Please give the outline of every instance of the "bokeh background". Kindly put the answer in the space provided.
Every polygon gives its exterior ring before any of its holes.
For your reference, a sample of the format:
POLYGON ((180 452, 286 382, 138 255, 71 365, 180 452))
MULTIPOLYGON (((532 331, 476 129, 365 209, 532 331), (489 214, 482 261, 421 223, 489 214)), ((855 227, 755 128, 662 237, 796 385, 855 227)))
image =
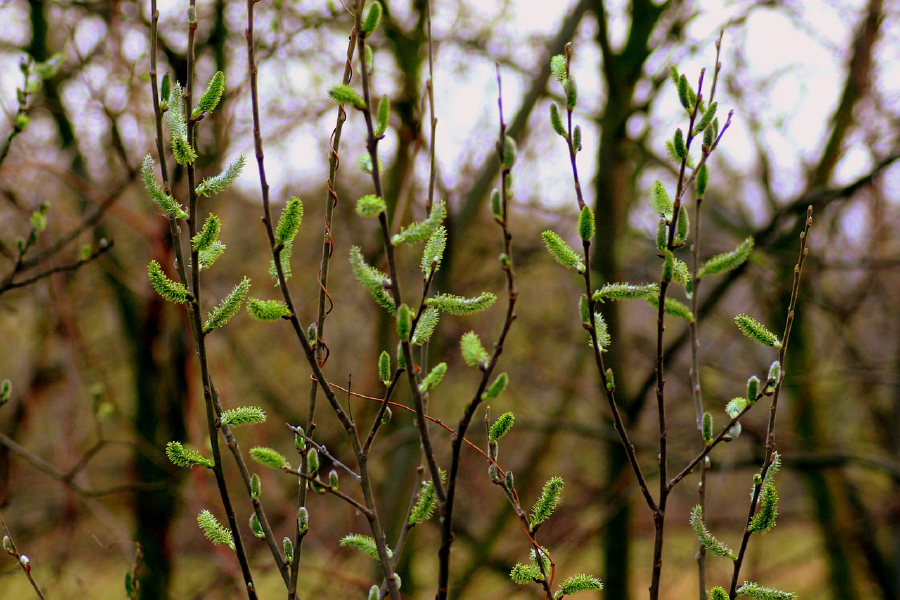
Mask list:
MULTIPOLYGON (((585 195, 598 214, 595 274, 600 281, 658 281, 648 187, 657 178, 673 188, 676 174, 664 143, 686 119, 666 73, 673 62, 693 80, 715 64, 715 40, 724 28, 717 101, 735 117, 710 165, 711 183, 704 206, 702 254, 709 257, 755 235, 757 249, 747 266, 701 286, 701 373, 706 403, 722 422, 724 405, 776 357, 738 335, 731 317, 745 311, 781 331, 805 208, 814 205, 815 222, 779 412, 778 441, 783 457, 779 527, 765 537, 753 537, 743 572, 746 578, 813 598, 899 598, 900 590, 900 226, 900 144, 900 5, 879 0, 772 1, 432 0, 436 137, 432 139, 425 89, 428 73, 427 2, 386 0, 383 27, 374 37, 376 94, 389 94, 394 109, 381 153, 393 226, 423 217, 432 143, 437 158, 437 194, 448 201, 450 242, 437 288, 460 295, 506 289, 495 257, 503 248, 486 199, 497 182, 495 62, 502 70, 505 115, 520 149, 511 224, 519 294, 518 311, 500 365, 512 382, 492 412, 515 411, 518 422, 500 452, 528 506, 551 474, 566 479, 564 502, 538 538, 553 554, 563 575, 591 572, 606 582, 605 598, 643 598, 649 577, 654 529, 609 419, 577 314, 579 280, 549 259, 538 234, 549 227, 573 239, 577 210, 565 146, 549 127, 549 103, 563 94, 549 76, 549 59, 572 40, 584 144, 578 162, 585 195)), ((232 553, 209 545, 194 523, 201 508, 219 509, 218 493, 208 472, 177 470, 163 456, 165 442, 182 439, 204 449, 206 417, 185 312, 155 296, 144 275, 148 260, 173 261, 167 226, 143 191, 137 171, 144 154, 156 154, 149 77, 149 2, 4 0, 0 5, 0 143, 14 127, 23 56, 41 62, 61 53, 61 66, 28 97, 29 125, 14 139, 0 168, 0 284, 14 268, 17 239, 28 236, 31 212, 48 203, 47 225, 16 281, 77 259, 81 246, 112 239, 114 248, 95 261, 20 289, 0 289, 0 378, 12 381, 12 399, 0 409, 0 510, 50 598, 124 598, 123 581, 142 545, 142 598, 238 598, 240 574, 232 553)), ((257 37, 267 168, 275 202, 301 196, 307 213, 294 250, 292 287, 303 322, 315 320, 329 141, 337 113, 325 90, 341 79, 352 18, 339 1, 269 0, 257 4, 257 37)), ((352 280, 345 256, 357 244, 378 264, 378 231, 353 212, 354 200, 372 189, 357 160, 365 153, 363 120, 351 112, 341 141, 327 339, 329 379, 365 394, 381 394, 374 364, 381 349, 394 349, 390 320, 352 280)), ((292 453, 292 437, 282 424, 305 421, 310 372, 286 324, 260 325, 241 315, 210 340, 212 365, 225 406, 258 405, 270 413, 268 424, 238 431, 244 448, 262 444, 292 453)), ((452 577, 455 598, 532 598, 539 589, 510 584, 509 567, 527 557, 528 545, 502 492, 490 483, 482 457, 465 452, 452 577)), ((242 152, 253 158, 243 2, 198 0, 197 79, 203 85, 217 69, 226 72, 227 96, 200 128, 198 169, 212 176, 242 152)), ((615 369, 620 401, 646 471, 655 465, 654 310, 644 304, 604 304, 614 343, 607 359, 615 369)), ((361 598, 378 576, 373 562, 337 545, 341 535, 367 531, 365 521, 333 497, 312 495, 312 531, 302 549, 302 597, 361 598)), ((222 217, 226 254, 204 278, 207 301, 222 298, 244 274, 252 278, 256 296, 274 297, 253 160, 232 189, 204 203, 222 217)), ((753 475, 761 461, 767 412, 760 406, 747 416, 740 439, 716 449, 707 488, 707 523, 728 544, 739 541, 753 475)), ((400 529, 421 457, 413 419, 396 413, 372 452, 377 496, 390 541, 400 529)), ((500 329, 503 307, 472 318, 444 317, 429 348, 429 361, 447 360, 451 372, 430 401, 433 416, 454 424, 478 380, 457 353, 459 335, 472 328, 491 341, 500 329)), ((681 465, 697 451, 685 326, 673 319, 666 331, 670 465, 681 465)), ((695 543, 686 520, 698 494, 691 476, 670 500, 663 578, 666 598, 696 598, 695 543)), ((433 595, 438 530, 432 522, 416 529, 399 568, 406 598, 433 595)), ((161 3, 159 70, 185 81, 186 1, 161 3)), ((279 537, 293 528, 297 481, 261 470, 267 511, 279 537)), ((262 598, 283 594, 265 545, 247 533, 262 598)), ((15 562, 0 559, 0 598, 26 598, 32 593, 15 562)), ((322 409, 316 434, 339 458, 353 458, 335 418, 322 409)), ((730 565, 710 558, 709 584, 726 585, 730 565)), ((416 283, 417 250, 401 256, 407 290, 416 283)), ((371 402, 347 399, 361 421, 374 414, 371 402)), ((439 461, 448 455, 449 438, 436 429, 439 461)), ((245 524, 251 505, 239 496, 238 519, 245 524)), ((475 426, 469 437, 484 446, 484 431, 475 426)), ((175 170, 176 189, 184 193, 184 173, 175 170)))

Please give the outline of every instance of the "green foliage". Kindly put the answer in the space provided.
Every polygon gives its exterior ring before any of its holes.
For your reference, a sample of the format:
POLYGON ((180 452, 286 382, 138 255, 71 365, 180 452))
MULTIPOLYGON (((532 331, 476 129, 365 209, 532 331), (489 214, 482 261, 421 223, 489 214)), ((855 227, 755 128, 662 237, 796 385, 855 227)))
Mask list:
POLYGON ((782 346, 778 338, 764 326, 748 315, 740 314, 735 317, 735 322, 742 333, 750 339, 764 346, 774 347, 779 350, 782 346))
POLYGON ((401 341, 408 341, 410 338, 412 326, 412 317, 410 309, 406 304, 402 304, 397 311, 397 330, 398 336, 401 341))
POLYGON ((611 337, 609 333, 607 324, 601 313, 595 311, 594 316, 594 325, 595 325, 597 341, 602 351, 606 351, 611 344, 611 337))
POLYGON ((166 112, 173 152, 176 162, 181 165, 192 164, 197 157, 196 153, 189 143, 187 136, 187 124, 185 119, 183 90, 177 81, 171 91, 168 108, 166 112))
POLYGON ((395 304, 387 289, 391 283, 389 278, 385 274, 366 263, 359 248, 353 245, 350 250, 350 258, 351 270, 354 276, 363 287, 368 290, 371 295, 380 306, 393 313, 396 309, 395 304))
POLYGON ((238 407, 224 411, 221 416, 220 421, 223 425, 228 425, 233 427, 248 424, 256 424, 265 422, 267 417, 266 413, 260 407, 247 406, 249 407, 238 407))
POLYGON ((12 387, 11 381, 8 379, 4 379, 0 385, 0 406, 8 401, 11 395, 12 387))
POLYGON ((484 292, 478 296, 473 298, 467 298, 449 294, 439 294, 426 300, 426 305, 433 307, 439 310, 453 315, 462 316, 468 315, 485 310, 491 306, 497 298, 494 294, 488 292, 484 292))
POLYGON ((153 260, 148 264, 148 276, 151 284, 154 289, 160 296, 169 301, 177 303, 184 303, 188 301, 188 292, 184 285, 180 283, 174 282, 167 277, 163 271, 161 266, 157 261, 153 260))
POLYGON ((508 433, 512 427, 515 421, 515 415, 511 412, 505 412, 490 426, 488 438, 489 438, 489 442, 495 442, 508 433))
POLYGON ((593 293, 593 300, 601 302, 608 300, 647 300, 651 298, 658 298, 659 286, 654 283, 636 285, 625 283, 607 283, 599 290, 593 293))
POLYGON ((729 600, 728 592, 723 588, 718 586, 709 591, 709 600, 729 600))
POLYGON ((225 78, 222 71, 217 71, 209 82, 207 87, 198 100, 197 108, 192 111, 192 119, 205 112, 210 112, 214 110, 220 101, 225 89, 225 78))
POLYGON ((443 379, 447 371, 447 367, 446 363, 442 362, 433 367, 426 377, 422 381, 419 385, 419 391, 425 393, 436 387, 443 379))
POLYGON ((698 271, 697 276, 698 279, 711 275, 726 273, 737 268, 748 259, 754 246, 754 237, 748 237, 739 245, 734 250, 716 255, 705 262, 698 271))
POLYGON ((508 384, 508 375, 504 372, 499 375, 490 385, 482 395, 482 400, 489 401, 497 397, 501 393, 503 392, 508 384))
POLYGON ((550 121, 552 127, 556 133, 564 138, 568 138, 558 107, 555 103, 550 103, 550 121))
POLYGON ((578 229, 580 237, 584 242, 589 242, 593 237, 595 233, 595 229, 594 214, 589 205, 585 205, 580 212, 578 220, 578 229))
POLYGON ((780 469, 781 461, 779 454, 775 452, 771 463, 763 481, 758 503, 759 507, 757 514, 751 520, 748 530, 754 533, 764 534, 771 530, 776 524, 778 513, 778 496, 774 481, 774 477, 780 469))
POLYGON ((552 514, 558 505, 564 485, 562 478, 553 476, 545 483, 540 497, 534 505, 532 509, 530 520, 530 529, 533 531, 540 524, 547 520, 552 514))
POLYGON ((263 300, 255 298, 250 298, 247 302, 246 310, 252 319, 264 322, 273 322, 281 319, 290 317, 291 313, 284 301, 276 300, 263 300))
POLYGON ((306 507, 300 507, 297 514, 298 532, 299 534, 303 534, 308 531, 309 525, 309 515, 308 511, 306 507))
POLYGON ((383 95, 379 102, 377 112, 377 125, 375 129, 375 136, 379 138, 383 136, 389 124, 390 112, 390 100, 387 95, 383 95))
POLYGON ((759 378, 754 375, 749 378, 747 382, 747 393, 746 397, 748 401, 752 404, 756 402, 759 392, 759 386, 760 382, 759 378))
POLYGON ((235 287, 229 295, 207 315, 208 319, 203 328, 204 333, 223 326, 240 310, 243 300, 248 294, 251 283, 249 279, 244 277, 235 287))
POLYGON ((261 464, 274 469, 278 469, 291 468, 285 457, 274 449, 266 447, 255 447, 250 450, 251 458, 261 464))
POLYGON ((199 527, 207 538, 216 545, 226 545, 230 547, 234 550, 235 548, 231 531, 220 524, 216 519, 208 510, 204 509, 199 514, 197 519, 199 527))
POLYGON ((707 165, 704 163, 698 172, 696 179, 696 196, 701 199, 705 196, 705 192, 708 186, 709 177, 707 165))
POLYGON ((508 135, 504 137, 503 154, 503 159, 502 166, 503 170, 507 170, 511 169, 515 162, 518 152, 516 143, 514 139, 508 135))
POLYGON ((732 418, 736 417, 744 411, 744 410, 749 404, 748 399, 741 397, 734 397, 726 406, 726 413, 732 418))
POLYGON ((166 73, 162 76, 160 91, 160 107, 163 111, 167 110, 169 100, 171 91, 170 73, 166 73))
POLYGON ((504 222, 503 209, 500 191, 495 188, 492 191, 490 199, 491 201, 491 208, 494 218, 498 223, 503 224, 504 222))
POLYGON ((363 217, 376 217, 386 210, 386 206, 384 200, 376 195, 370 194, 364 196, 357 200, 356 207, 356 212, 363 217))
POLYGON ((668 193, 660 180, 656 180, 652 185, 650 191, 651 201, 655 210, 660 216, 665 217, 671 213, 673 208, 673 205, 668 193))
POLYGON ((565 82, 568 77, 566 59, 561 53, 560 55, 556 55, 551 58, 551 71, 553 78, 565 88, 565 82))
POLYGON ((710 412, 705 412, 703 416, 702 425, 702 438, 707 445, 711 445, 713 442, 713 420, 712 416, 710 412))
POLYGON ((446 205, 444 200, 440 200, 432 209, 431 213, 423 221, 417 222, 413 222, 392 237, 391 242, 394 246, 404 243, 410 244, 425 241, 434 234, 446 216, 446 205))
POLYGON ((574 78, 569 74, 565 85, 567 104, 567 109, 571 111, 577 105, 578 94, 576 82, 574 78))
POLYGON ((691 510, 690 524, 700 544, 704 547, 711 553, 717 556, 730 558, 733 560, 736 558, 732 550, 713 536, 708 530, 703 520, 703 514, 701 506, 697 505, 691 510))
POLYGON ((426 279, 438 270, 440 266, 446 246, 447 236, 447 232, 446 227, 442 225, 435 230, 431 235, 426 243, 422 258, 421 266, 424 276, 426 279))
POLYGON ((383 350, 379 357, 378 364, 378 368, 379 378, 385 385, 389 385, 392 379, 391 366, 391 362, 389 354, 383 350))
POLYGON ((695 135, 701 131, 705 130, 711 123, 716 112, 717 108, 717 103, 713 102, 707 109, 703 114, 699 122, 695 127, 694 132, 695 135))
POLYGON ((560 584, 560 590, 554 595, 554 599, 561 598, 568 595, 572 595, 583 592, 590 591, 598 591, 603 589, 603 585, 600 580, 592 576, 584 574, 580 574, 566 579, 560 584))
POLYGON ((674 135, 672 146, 674 155, 677 159, 681 160, 685 159, 687 155, 687 151, 682 130, 678 127, 674 135))
POLYGON ((211 213, 207 218, 201 230, 192 239, 192 246, 194 251, 201 252, 210 248, 217 239, 220 232, 222 224, 220 218, 211 213))
POLYGON ((165 214, 184 219, 188 218, 188 214, 184 211, 182 206, 170 195, 166 193, 157 179, 153 171, 155 162, 148 153, 142 162, 141 173, 145 188, 147 192, 153 201, 165 214))
POLYGON ((681 244, 688 238, 690 225, 688 213, 684 205, 682 205, 679 210, 676 228, 676 235, 674 240, 675 244, 681 244))
POLYGON ((380 23, 383 9, 381 3, 377 0, 375 0, 370 4, 368 12, 362 24, 362 30, 365 36, 367 36, 374 32, 378 27, 380 23))
MULTIPOLYGON (((678 300, 667 296, 665 299, 665 308, 664 312, 683 319, 689 322, 693 322, 694 316, 687 305, 678 300)), ((651 296, 646 298, 647 302, 653 306, 658 308, 659 304, 658 296, 651 296)))
POLYGON ((782 374, 781 366, 780 362, 776 360, 771 365, 768 374, 765 389, 765 393, 770 394, 774 392, 781 380, 782 374))
POLYGON ((285 562, 289 565, 293 564, 294 556, 294 549, 292 541, 289 537, 283 537, 283 546, 285 558, 285 562))
POLYGON ((574 268, 580 273, 584 272, 585 266, 582 260, 582 256, 574 250, 557 234, 550 230, 542 232, 542 238, 549 252, 557 262, 567 268, 574 268))
POLYGON ((292 197, 286 204, 276 226, 275 235, 275 240, 276 244, 286 244, 294 239, 302 222, 303 212, 303 205, 301 200, 296 197, 292 197))
POLYGON ((197 452, 198 451, 184 447, 180 442, 171 441, 166 444, 166 455, 173 464, 180 467, 190 468, 196 466, 203 466, 209 468, 214 468, 214 463, 197 452))
POLYGON ((244 155, 241 155, 228 165, 220 174, 213 177, 204 179, 197 187, 195 191, 200 196, 208 196, 211 194, 217 194, 225 190, 241 173, 245 165, 246 159, 244 155))
POLYGON ((460 341, 462 356, 467 365, 483 367, 490 358, 483 346, 478 335, 473 331, 469 331, 462 336, 460 341))
POLYGON ((510 572, 510 578, 515 584, 524 585, 543 580, 543 576, 540 571, 539 567, 532 565, 524 565, 520 563, 517 563, 510 572))
POLYGON ((252 513, 249 518, 249 525, 251 530, 255 537, 261 539, 265 539, 265 534, 260 523, 258 515, 256 513, 252 513))
MULTIPOLYGON (((378 550, 375 542, 373 538, 369 536, 361 534, 349 534, 341 538, 340 545, 346 547, 353 548, 375 560, 379 560, 378 550)), ((388 557, 391 557, 393 554, 390 548, 387 548, 388 557)))
POLYGON ((198 256, 199 270, 202 271, 212 266, 212 265, 222 254, 226 248, 224 244, 217 240, 212 243, 209 247, 204 249, 199 252, 198 256))
POLYGON ((672 254, 671 273, 670 281, 677 284, 686 286, 690 285, 691 278, 689 269, 685 262, 678 259, 673 256, 672 254))
POLYGON ((358 109, 362 110, 366 109, 366 104, 364 100, 353 88, 348 85, 342 84, 335 84, 328 88, 328 94, 331 99, 339 104, 348 104, 358 109))
POLYGON ((773 589, 760 586, 753 582, 745 582, 741 587, 737 589, 737 593, 746 597, 758 600, 794 600, 797 596, 792 593, 773 589))
MULTIPOLYGON (((436 495, 433 481, 429 480, 422 482, 416 501, 410 514, 409 524, 413 525, 417 525, 432 518, 435 512, 436 506, 436 495)), ((444 478, 443 471, 441 471, 442 482, 444 478)))

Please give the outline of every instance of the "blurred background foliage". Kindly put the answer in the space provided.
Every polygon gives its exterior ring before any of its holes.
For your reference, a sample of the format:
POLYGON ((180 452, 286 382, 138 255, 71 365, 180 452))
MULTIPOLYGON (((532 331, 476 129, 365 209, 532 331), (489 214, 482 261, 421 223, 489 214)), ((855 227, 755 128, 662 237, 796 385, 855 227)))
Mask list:
MULTIPOLYGON (((438 188, 449 207, 450 248, 437 287, 456 294, 503 293, 504 281, 494 259, 502 249, 485 200, 497 179, 494 61, 503 69, 506 116, 519 146, 512 223, 519 292, 518 314, 500 363, 512 384, 492 409, 518 415, 501 457, 530 499, 551 474, 566 478, 564 502, 541 536, 564 571, 598 573, 611 600, 643 596, 649 577, 653 530, 601 398, 577 316, 578 282, 545 255, 538 234, 547 227, 573 235, 576 210, 564 145, 549 128, 548 107, 559 87, 549 85, 549 57, 574 40, 584 150, 578 158, 586 195, 599 216, 595 270, 601 281, 658 281, 647 188, 654 179, 676 180, 663 146, 681 117, 666 71, 673 61, 692 79, 715 61, 714 40, 725 27, 718 106, 735 109, 735 123, 712 160, 703 229, 703 254, 709 257, 754 234, 757 248, 749 264, 701 289, 701 370, 707 404, 720 413, 751 373, 763 374, 772 358, 738 336, 730 318, 744 311, 776 325, 783 322, 801 220, 809 203, 816 211, 811 254, 790 350, 778 437, 784 463, 780 527, 752 543, 743 574, 809 598, 900 598, 900 257, 898 52, 900 5, 879 0, 670 2, 433 0, 438 188)), ((140 543, 142 598, 236 598, 240 575, 230 550, 212 547, 195 526, 196 513, 219 502, 211 476, 172 468, 162 449, 173 438, 204 447, 204 409, 184 311, 157 298, 145 278, 147 262, 174 260, 166 223, 145 196, 137 175, 141 158, 155 149, 148 75, 149 2, 8 0, 0 5, 0 142, 14 127, 22 56, 41 62, 61 53, 60 69, 28 97, 29 124, 13 139, 0 172, 0 372, 14 384, 11 399, 0 411, 0 508, 51 598, 121 598, 140 543), (15 290, 7 284, 77 260, 82 244, 115 246, 90 264, 15 290), (47 202, 47 225, 15 274, 18 238, 28 238, 31 213, 47 202)), ((294 249, 292 284, 302 319, 314 320, 329 142, 335 112, 324 91, 341 77, 352 18, 338 1, 272 0, 257 5, 263 128, 274 200, 303 197, 307 215, 294 249)), ((376 37, 376 91, 389 94, 394 108, 383 150, 387 201, 395 226, 423 216, 431 139, 424 93, 427 70, 426 1, 385 1, 384 35, 376 37)), ((377 396, 376 357, 392 346, 389 320, 350 277, 346 256, 351 244, 380 260, 377 232, 353 212, 353 201, 370 190, 356 162, 365 151, 362 119, 351 113, 340 151, 329 323, 327 373, 333 382, 377 396)), ((243 443, 291 451, 292 438, 281 423, 300 423, 305 413, 310 375, 285 325, 259 326, 242 315, 209 342, 223 404, 264 406, 270 423, 239 432, 243 443)), ((533 597, 535 590, 511 585, 506 574, 527 550, 511 508, 489 481, 482 457, 465 452, 453 570, 455 598, 533 597)), ((199 0, 198 82, 223 69, 229 84, 222 105, 201 127, 199 172, 212 176, 239 153, 252 154, 243 2, 199 0)), ((655 464, 655 416, 651 410, 655 322, 650 306, 604 304, 613 342, 609 357, 638 452, 647 465, 655 464)), ((364 520, 333 498, 314 495, 309 504, 313 527, 301 554, 304 597, 362 597, 376 576, 374 564, 337 545, 340 536, 364 528, 364 520)), ((261 296, 271 283, 254 166, 229 191, 208 201, 222 218, 226 255, 203 281, 216 300, 247 274, 261 296)), ((766 411, 753 410, 739 440, 716 450, 707 491, 707 521, 726 542, 738 538, 753 472, 761 461, 766 411)), ((389 539, 399 529, 419 461, 418 438, 411 417, 397 412, 375 447, 372 466, 389 539)), ((469 328, 492 340, 502 322, 498 307, 473 319, 444 318, 429 352, 450 364, 450 374, 430 404, 434 416, 454 424, 476 380, 459 358, 458 337, 469 328)), ((671 464, 689 459, 696 445, 686 327, 673 321, 667 329, 671 464)), ((693 477, 672 496, 663 576, 667 598, 695 597, 695 543, 686 522, 697 484, 693 477)), ((417 529, 400 567, 405 597, 432 595, 438 531, 430 524, 417 529)), ((185 81, 186 6, 162 2, 160 70, 185 81)), ((268 511, 276 533, 293 526, 296 479, 262 471, 268 511)), ((280 585, 263 542, 249 539, 262 597, 278 597, 280 585)), ((15 563, 0 560, 0 597, 21 598, 31 594, 15 563)), ((331 413, 320 412, 317 437, 341 457, 344 435, 331 413)), ((726 581, 725 564, 710 561, 710 585, 726 581)), ((404 270, 414 282, 417 255, 401 252, 404 270)), ((374 414, 372 405, 354 398, 353 414, 374 414)), ((238 502, 239 517, 246 523, 250 504, 238 502)), ((439 458, 450 444, 437 432, 439 458)))

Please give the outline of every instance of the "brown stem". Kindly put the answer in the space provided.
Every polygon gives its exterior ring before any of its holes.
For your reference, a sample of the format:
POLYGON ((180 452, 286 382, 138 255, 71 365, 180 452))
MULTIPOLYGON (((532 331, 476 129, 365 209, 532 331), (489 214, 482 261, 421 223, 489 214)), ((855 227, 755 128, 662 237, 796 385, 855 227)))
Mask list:
POLYGON ((37 595, 41 600, 45 600, 45 597, 31 573, 32 568, 27 556, 25 562, 21 561, 23 556, 17 548, 10 531, 0 512, 0 523, 5 535, 5 539, 9 539, 9 549, 4 548, 10 555, 14 557, 16 561, 27 577, 37 595))
MULTIPOLYGON (((365 500, 366 514, 378 552, 380 566, 387 581, 392 600, 400 600, 400 594, 390 564, 385 537, 375 505, 371 482, 355 423, 344 410, 327 381, 315 353, 297 316, 286 280, 280 256, 284 244, 276 243, 274 228, 272 224, 269 190, 266 175, 259 112, 259 100, 253 38, 253 11, 256 0, 247 0, 248 24, 245 34, 248 50, 254 142, 261 189, 264 215, 263 220, 270 246, 283 299, 290 312, 289 319, 308 362, 328 401, 349 437, 360 471, 360 483, 365 500)), ((357 32, 360 28, 360 15, 357 15, 357 32)), ((372 173, 377 173, 378 169, 374 168, 372 173)))
POLYGON ((449 591, 450 550, 453 543, 453 511, 460 466, 460 454, 465 434, 482 399, 482 395, 487 387, 503 349, 505 340, 511 326, 516 317, 515 312, 517 293, 512 262, 511 243, 512 237, 508 228, 511 191, 508 187, 510 180, 510 167, 506 166, 505 148, 506 126, 503 116, 502 93, 499 64, 497 70, 498 94, 498 108, 500 117, 499 134, 497 145, 498 158, 502 166, 501 175, 502 216, 499 223, 502 230, 506 263, 501 266, 506 275, 508 296, 507 310, 503 326, 490 359, 484 367, 478 388, 466 407, 457 427, 457 431, 451 439, 451 461, 447 485, 447 490, 441 524, 441 545, 438 552, 439 562, 438 588, 436 596, 436 600, 443 600, 447 598, 449 591))
POLYGON ((812 225, 812 205, 807 208, 807 218, 800 236, 800 251, 798 261, 794 269, 794 274, 790 300, 782 340, 782 346, 779 353, 779 362, 781 366, 781 378, 776 386, 770 405, 770 413, 767 428, 764 460, 760 473, 761 478, 760 483, 755 484, 739 552, 735 561, 729 596, 731 600, 735 599, 737 595, 738 579, 751 532, 749 526, 755 513, 762 487, 762 483, 773 461, 773 456, 776 447, 775 438, 775 430, 777 406, 782 383, 786 375, 785 360, 797 302, 801 274, 803 265, 808 255, 809 232, 812 225))

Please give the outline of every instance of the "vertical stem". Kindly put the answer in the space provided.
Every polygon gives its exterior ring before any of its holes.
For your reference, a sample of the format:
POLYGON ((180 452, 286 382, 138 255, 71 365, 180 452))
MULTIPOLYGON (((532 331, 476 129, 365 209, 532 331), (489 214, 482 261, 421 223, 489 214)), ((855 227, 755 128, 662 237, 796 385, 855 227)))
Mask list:
MULTIPOLYGON (((257 598, 248 558, 245 550, 225 479, 219 444, 216 409, 213 398, 213 386, 208 364, 200 307, 199 254, 192 246, 191 251, 190 288, 193 298, 190 303, 190 313, 193 333, 198 352, 207 416, 208 435, 214 462, 214 472, 226 515, 233 538, 248 596, 252 600, 257 598)), ((187 136, 189 146, 193 148, 195 144, 195 122, 190 117, 192 110, 192 104, 195 39, 197 25, 195 0, 190 0, 187 63, 187 81, 184 96, 184 113, 187 120, 187 136)), ((189 210, 188 227, 190 240, 196 233, 199 216, 197 210, 197 195, 195 191, 195 169, 192 162, 186 165, 188 178, 189 210)), ((181 245, 178 239, 175 245, 181 245)))
POLYGON ((31 567, 30 563, 23 563, 21 559, 23 555, 19 551, 13 539, 13 537, 0 512, 0 524, 7 539, 9 540, 10 550, 6 550, 16 561, 25 574, 37 595, 41 600, 45 600, 45 597, 31 573, 31 567))
MULTIPOLYGON (((764 459, 760 474, 763 482, 773 461, 773 456, 776 447, 775 436, 776 415, 779 396, 783 381, 787 373, 785 366, 785 360, 790 335, 794 319, 802 268, 808 253, 809 232, 812 225, 812 206, 809 205, 803 231, 800 235, 800 252, 797 264, 795 266, 791 294, 782 341, 782 346, 779 353, 779 360, 782 374, 773 394, 770 406, 770 413, 767 428, 764 459)), ((741 544, 734 566, 729 596, 731 600, 735 599, 737 595, 738 579, 751 533, 749 526, 757 507, 762 488, 762 483, 754 485, 753 492, 741 544)))
MULTIPOLYGON (((392 600, 400 600, 399 590, 391 568, 384 534, 375 505, 371 481, 355 424, 344 410, 322 372, 318 359, 297 316, 286 280, 280 256, 284 244, 277 244, 272 223, 268 184, 266 179, 259 111, 259 100, 253 38, 253 10, 257 0, 247 0, 248 23, 245 35, 247 42, 251 89, 251 102, 254 142, 260 182, 264 215, 263 220, 270 246, 282 295, 290 313, 289 319, 315 377, 333 410, 349 437, 360 471, 360 483, 368 510, 367 517, 378 552, 378 562, 388 582, 388 589, 392 600)), ((357 15, 357 31, 361 30, 359 14, 357 15)), ((371 114, 367 112, 371 137, 371 114)), ((375 167, 373 173, 379 170, 375 167)))

